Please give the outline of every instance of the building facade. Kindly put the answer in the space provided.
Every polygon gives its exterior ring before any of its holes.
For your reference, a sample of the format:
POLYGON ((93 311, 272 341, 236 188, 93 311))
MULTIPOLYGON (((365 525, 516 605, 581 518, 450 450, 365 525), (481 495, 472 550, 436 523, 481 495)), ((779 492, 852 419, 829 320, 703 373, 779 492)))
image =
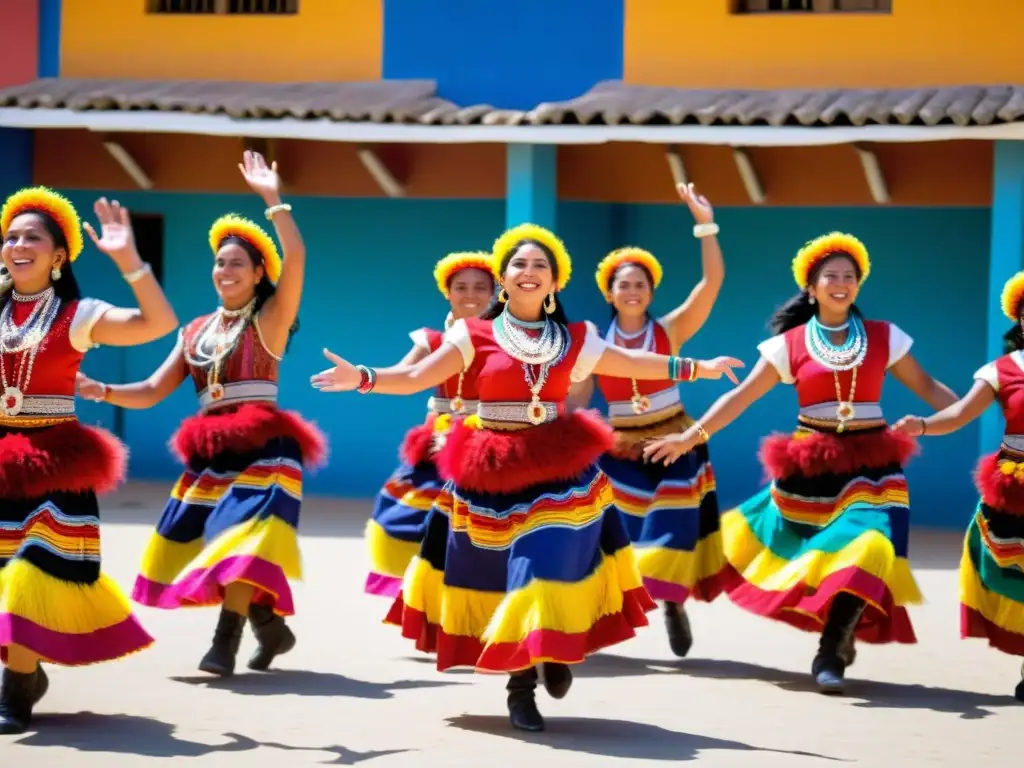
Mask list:
MULTIPOLYGON (((556 228, 574 256, 574 277, 566 296, 571 315, 603 322, 608 312, 591 276, 606 251, 630 243, 656 252, 667 270, 655 308, 678 304, 699 275, 699 258, 686 211, 674 201, 673 178, 694 180, 716 207, 728 272, 719 303, 688 355, 734 354, 752 365, 771 310, 795 292, 788 263, 801 243, 832 228, 854 232, 871 250, 874 270, 860 301, 867 314, 895 321, 916 338, 914 353, 927 368, 960 393, 969 388, 973 370, 996 355, 1005 326, 996 303, 1003 280, 1024 265, 1024 89, 1024 58, 1010 56, 1024 6, 1014 0, 967 4, 950 0, 575 0, 492 3, 444 0, 10 0, 2 5, 8 36, 0 85, 0 177, 5 195, 22 183, 43 183, 65 192, 85 214, 98 194, 114 195, 138 215, 140 239, 183 321, 214 305, 206 231, 214 218, 230 210, 258 217, 259 201, 246 194, 235 164, 244 146, 256 146, 277 158, 308 247, 309 267, 301 324, 283 370, 282 401, 316 420, 332 439, 332 464, 308 481, 308 491, 362 497, 372 493, 394 465, 401 432, 423 414, 424 399, 315 394, 307 385, 325 346, 359 363, 386 365, 404 354, 409 329, 441 323, 446 310, 429 274, 435 260, 448 251, 487 248, 507 224, 530 220, 556 228)), ((954 436, 928 441, 908 471, 920 524, 959 525, 974 502, 970 473, 978 453, 997 442, 1002 426, 996 413, 954 436)), ((793 426, 795 394, 781 386, 712 442, 723 502, 737 502, 763 482, 756 456, 761 435, 793 426)), ((178 422, 195 408, 195 394, 184 387, 165 403, 143 414, 83 403, 82 417, 115 428, 131 446, 133 477, 170 480, 176 473, 165 443, 178 422)), ((151 374, 173 344, 167 339, 137 349, 97 349, 86 361, 86 372, 109 381, 135 380, 151 374)), ((102 256, 92 251, 81 262, 85 289, 111 301, 131 295, 102 256)), ((883 402, 890 419, 926 408, 893 382, 883 402)), ((725 390, 725 384, 700 383, 683 390, 690 411, 699 412, 725 390)))

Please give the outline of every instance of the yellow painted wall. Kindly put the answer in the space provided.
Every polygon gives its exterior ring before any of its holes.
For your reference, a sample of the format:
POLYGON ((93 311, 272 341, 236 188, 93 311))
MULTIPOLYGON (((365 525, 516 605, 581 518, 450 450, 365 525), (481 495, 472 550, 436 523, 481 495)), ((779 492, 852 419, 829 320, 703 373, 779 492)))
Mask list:
POLYGON ((63 0, 61 77, 79 77, 212 79, 273 82, 329 80, 375 80, 381 77, 383 34, 382 0, 303 0, 296 16, 261 16, 163 15, 145 13, 146 0, 63 0))
POLYGON ((1024 58, 1019 45, 1024 28, 1024 0, 893 0, 892 14, 731 14, 732 0, 625 0, 624 78, 631 83, 670 86, 719 88, 848 87, 917 87, 929 85, 1008 84, 1024 83, 1024 58))

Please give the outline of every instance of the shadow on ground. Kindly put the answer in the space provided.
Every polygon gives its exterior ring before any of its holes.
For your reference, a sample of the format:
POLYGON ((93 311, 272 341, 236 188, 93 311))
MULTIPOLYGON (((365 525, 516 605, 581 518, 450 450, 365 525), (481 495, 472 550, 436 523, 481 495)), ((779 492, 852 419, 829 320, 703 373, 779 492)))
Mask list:
POLYGON ((245 674, 222 678, 205 675, 171 677, 173 681, 212 689, 229 691, 238 695, 271 696, 290 694, 299 696, 344 697, 377 700, 393 698, 396 692, 411 690, 437 688, 463 684, 455 681, 433 680, 403 680, 387 683, 378 683, 359 680, 334 673, 305 670, 279 670, 263 674, 245 674))
POLYGON ((516 739, 528 743, 542 745, 554 749, 614 758, 677 761, 696 760, 704 750, 721 750, 774 753, 846 762, 841 759, 808 752, 762 748, 739 742, 668 730, 658 726, 628 721, 594 718, 550 718, 547 722, 547 731, 540 733, 526 733, 512 729, 507 717, 464 715, 447 719, 450 726, 479 733, 516 739))
POLYGON ((69 748, 80 752, 131 755, 152 758, 198 758, 221 753, 245 752, 261 748, 270 748, 293 752, 321 752, 334 755, 334 759, 323 764, 354 765, 387 755, 410 751, 399 749, 359 752, 340 745, 326 746, 298 746, 258 741, 243 735, 232 733, 223 734, 226 743, 211 745, 179 738, 175 734, 176 726, 153 718, 128 715, 110 715, 82 712, 75 714, 49 715, 42 714, 35 717, 32 725, 40 730, 14 742, 20 746, 42 748, 50 747, 69 748))
MULTIPOLYGON (((776 669, 749 663, 729 660, 700 659, 670 660, 641 659, 607 654, 598 654, 588 658, 585 663, 574 668, 574 675, 581 678, 631 677, 658 674, 675 674, 706 679, 759 681, 771 684, 783 690, 817 695, 817 690, 808 674, 776 669)), ((853 706, 867 708, 917 709, 957 715, 963 719, 983 719, 995 713, 989 708, 1021 705, 1011 696, 989 694, 912 684, 901 684, 857 679, 855 665, 848 674, 845 698, 853 706)))

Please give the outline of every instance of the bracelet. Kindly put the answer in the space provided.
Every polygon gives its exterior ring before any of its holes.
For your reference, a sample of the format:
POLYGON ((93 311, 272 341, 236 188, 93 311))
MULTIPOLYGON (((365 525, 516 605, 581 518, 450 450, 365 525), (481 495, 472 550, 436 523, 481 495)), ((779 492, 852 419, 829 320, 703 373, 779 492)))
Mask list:
POLYGON ((923 436, 927 434, 927 422, 925 418, 921 418, 920 421, 921 421, 922 431, 922 436, 923 436))
POLYGON ((704 427, 700 422, 696 422, 694 426, 697 431, 702 443, 708 443, 710 439, 710 435, 709 434, 704 427))
POLYGON ((265 211, 265 216, 268 221, 272 220, 274 215, 280 212, 289 212, 292 210, 292 206, 287 203, 280 203, 269 207, 265 211))
POLYGON ((700 239, 711 236, 715 236, 720 232, 720 228, 718 224, 714 222, 708 222, 710 223, 705 223, 694 225, 693 230, 694 237, 700 239))
POLYGON ((377 375, 375 370, 366 366, 360 365, 355 367, 361 376, 361 381, 357 388, 357 392, 361 394, 366 394, 372 391, 376 383, 377 375))
POLYGON ((684 358, 676 356, 669 356, 668 361, 668 374, 670 379, 674 381, 681 381, 694 382, 698 377, 699 370, 695 360, 691 358, 684 358))
POLYGON ((690 358, 685 358, 689 366, 689 375, 687 379, 687 382, 691 383, 697 380, 699 372, 699 368, 697 363, 694 359, 690 358))
POLYGON ((129 284, 134 284, 148 274, 152 274, 152 266, 148 263, 144 263, 142 267, 131 272, 122 274, 123 279, 129 284))

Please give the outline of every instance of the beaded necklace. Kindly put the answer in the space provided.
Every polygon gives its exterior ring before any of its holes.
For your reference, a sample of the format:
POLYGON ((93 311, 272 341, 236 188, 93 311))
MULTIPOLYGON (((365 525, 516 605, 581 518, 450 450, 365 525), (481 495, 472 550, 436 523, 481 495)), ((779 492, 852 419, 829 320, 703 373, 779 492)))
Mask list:
POLYGON ((837 432, 843 432, 847 422, 856 417, 856 410, 854 402, 858 369, 865 359, 867 351, 867 335, 862 321, 858 315, 851 315, 847 321, 838 326, 827 326, 821 323, 816 316, 807 323, 805 333, 805 342, 811 356, 824 367, 832 370, 837 402, 836 415, 838 421, 837 432), (852 370, 851 383, 847 398, 843 400, 839 379, 839 371, 852 370), (847 330, 846 339, 840 345, 833 342, 833 334, 847 330))
POLYGON ((6 416, 17 416, 22 409, 25 392, 29 387, 35 363, 41 344, 48 334, 59 312, 61 303, 56 296, 53 285, 40 292, 29 296, 12 291, 11 297, 0 312, 0 384, 4 388, 0 400, 0 409, 6 416), (15 323, 13 315, 14 303, 36 302, 29 316, 20 327, 15 323), (9 381, 4 358, 8 354, 16 356, 15 378, 13 382, 9 381))
POLYGON ((565 357, 570 347, 568 328, 546 317, 540 321, 534 322, 522 321, 512 315, 506 308, 492 323, 495 340, 505 353, 522 364, 525 379, 531 394, 531 400, 527 412, 527 420, 534 425, 542 424, 546 417, 546 410, 540 402, 539 394, 547 380, 550 369, 560 363, 565 357), (529 331, 539 331, 540 335, 534 337, 529 331), (535 376, 533 366, 539 366, 535 376))
POLYGON ((186 347, 185 352, 186 362, 191 366, 208 372, 208 393, 215 402, 224 396, 224 388, 219 380, 222 373, 224 363, 236 349, 244 331, 252 319, 256 300, 255 297, 238 310, 227 310, 222 306, 206 320, 198 332, 193 350, 186 347))
MULTIPOLYGON (((632 349, 637 349, 645 352, 654 350, 654 337, 655 329, 653 320, 649 319, 639 331, 632 333, 626 333, 619 328, 616 317, 612 322, 606 337, 606 341, 611 344, 617 344, 617 338, 627 342, 635 340, 643 336, 644 340, 639 347, 628 347, 632 349)), ((635 377, 630 379, 632 390, 631 407, 635 415, 641 415, 650 409, 651 405, 650 398, 641 394, 635 377)))

